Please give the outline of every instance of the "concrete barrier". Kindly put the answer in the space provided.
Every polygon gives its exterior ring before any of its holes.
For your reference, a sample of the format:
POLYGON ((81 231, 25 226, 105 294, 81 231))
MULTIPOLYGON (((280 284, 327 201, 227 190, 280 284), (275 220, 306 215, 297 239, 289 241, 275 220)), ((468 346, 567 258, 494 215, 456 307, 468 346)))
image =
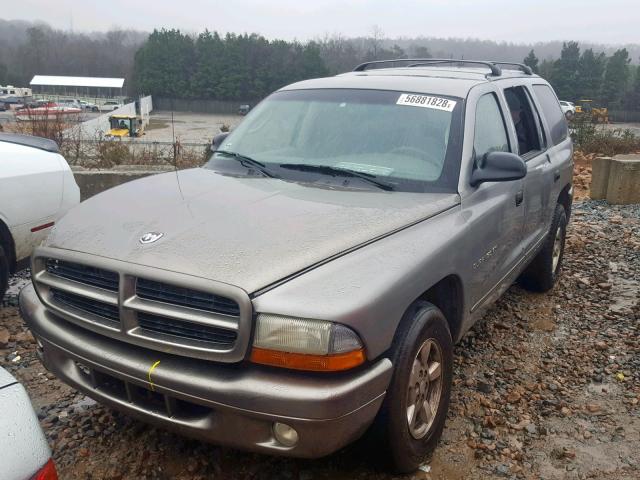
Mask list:
POLYGON ((592 179, 590 191, 590 195, 592 199, 604 199, 611 204, 629 204, 640 203, 640 154, 630 154, 628 155, 617 155, 613 157, 601 157, 594 159, 592 166, 592 179))
POLYGON ((120 166, 116 169, 104 170, 92 170, 75 167, 73 169, 74 176, 80 189, 81 202, 101 192, 127 182, 155 174, 171 171, 171 167, 137 166, 120 166))
POLYGON ((632 155, 617 155, 611 160, 608 180, 606 201, 611 204, 631 204, 640 203, 640 154, 632 155))
POLYGON ((596 157, 592 163, 592 176, 590 188, 590 197, 595 200, 606 199, 608 181, 609 177, 611 157, 596 157))

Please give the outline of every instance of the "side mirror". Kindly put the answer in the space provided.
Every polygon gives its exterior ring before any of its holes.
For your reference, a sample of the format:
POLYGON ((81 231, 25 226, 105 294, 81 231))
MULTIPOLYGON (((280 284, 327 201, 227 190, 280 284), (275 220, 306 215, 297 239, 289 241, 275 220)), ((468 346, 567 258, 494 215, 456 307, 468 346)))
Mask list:
POLYGON ((478 166, 474 170, 471 177, 471 185, 476 186, 484 182, 512 181, 525 177, 527 170, 526 164, 521 157, 513 153, 496 151, 485 154, 478 166))
POLYGON ((221 144, 229 134, 229 132, 224 132, 218 134, 214 136, 212 143, 213 150, 216 150, 221 144))

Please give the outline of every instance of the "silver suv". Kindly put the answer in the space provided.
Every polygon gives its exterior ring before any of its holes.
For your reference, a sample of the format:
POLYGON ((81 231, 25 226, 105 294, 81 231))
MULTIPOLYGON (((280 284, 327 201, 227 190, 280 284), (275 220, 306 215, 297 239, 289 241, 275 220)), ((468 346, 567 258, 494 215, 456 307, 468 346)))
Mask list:
POLYGON ((280 89, 255 107, 231 134, 215 137, 215 150, 205 167, 152 176, 123 185, 87 200, 64 217, 32 259, 33 285, 21 293, 21 312, 40 344, 43 363, 62 380, 100 401, 152 423, 212 442, 268 453, 305 457, 326 456, 368 431, 381 436, 392 465, 398 471, 413 471, 436 445, 445 423, 452 381, 452 346, 518 276, 525 286, 541 291, 552 288, 560 269, 572 197, 572 146, 559 102, 548 83, 520 64, 421 59, 364 63, 348 74, 300 82, 280 89))

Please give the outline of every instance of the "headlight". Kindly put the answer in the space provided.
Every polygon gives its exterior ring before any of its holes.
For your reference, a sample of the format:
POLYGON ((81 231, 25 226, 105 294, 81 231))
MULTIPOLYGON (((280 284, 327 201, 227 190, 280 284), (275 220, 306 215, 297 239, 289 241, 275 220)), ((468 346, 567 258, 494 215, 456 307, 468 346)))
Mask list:
POLYGON ((354 331, 345 326, 327 321, 289 317, 272 314, 258 314, 251 360, 255 362, 295 369, 323 371, 334 371, 352 368, 364 362, 365 358, 362 342, 354 331))

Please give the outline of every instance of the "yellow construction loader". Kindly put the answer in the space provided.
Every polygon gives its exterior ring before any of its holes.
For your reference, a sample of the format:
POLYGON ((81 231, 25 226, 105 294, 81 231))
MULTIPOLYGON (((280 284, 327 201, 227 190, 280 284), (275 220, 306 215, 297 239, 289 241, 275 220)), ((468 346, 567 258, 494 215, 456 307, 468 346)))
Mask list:
POLYGON ((593 107, 593 100, 585 99, 580 99, 575 106, 575 114, 574 121, 590 121, 593 123, 609 123, 608 110, 606 107, 593 107))
POLYGON ((139 137, 145 134, 141 117, 135 115, 117 114, 109 116, 110 129, 106 136, 109 137, 116 137, 120 138, 127 137, 139 137))

